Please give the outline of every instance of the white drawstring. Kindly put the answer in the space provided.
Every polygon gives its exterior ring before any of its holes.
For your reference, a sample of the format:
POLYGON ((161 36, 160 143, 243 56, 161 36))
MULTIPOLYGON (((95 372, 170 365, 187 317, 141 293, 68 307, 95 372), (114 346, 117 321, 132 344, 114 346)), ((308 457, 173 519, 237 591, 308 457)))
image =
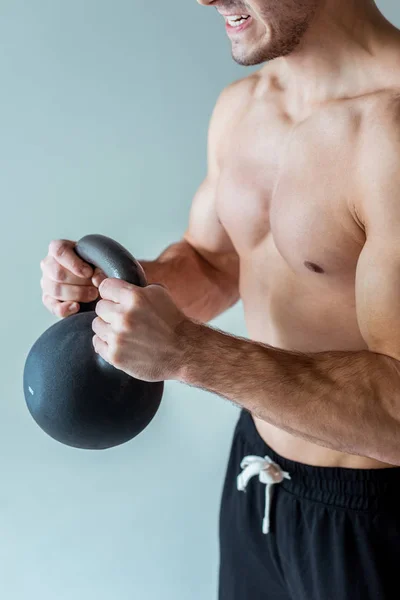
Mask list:
POLYGON ((258 475, 260 482, 266 485, 265 515, 264 516, 262 529, 264 534, 268 534, 270 529, 270 510, 272 494, 272 486, 281 483, 284 479, 290 479, 289 473, 283 471, 280 466, 271 460, 268 456, 262 457, 249 455, 245 457, 241 463, 242 472, 237 478, 237 487, 239 491, 245 491, 248 483, 252 477, 258 475))

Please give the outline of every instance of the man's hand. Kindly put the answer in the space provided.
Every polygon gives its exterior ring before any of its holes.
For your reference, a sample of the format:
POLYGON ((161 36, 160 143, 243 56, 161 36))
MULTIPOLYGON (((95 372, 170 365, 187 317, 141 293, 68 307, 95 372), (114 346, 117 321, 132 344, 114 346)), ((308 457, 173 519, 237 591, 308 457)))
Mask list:
POLYGON ((92 327, 96 335, 93 338, 94 349, 105 360, 117 368, 138 379, 149 382, 177 379, 179 374, 184 354, 184 344, 177 332, 179 324, 189 320, 174 303, 169 293, 163 286, 156 284, 141 288, 118 279, 104 279, 98 288, 102 299, 97 303, 96 310, 98 317, 94 319, 92 327))

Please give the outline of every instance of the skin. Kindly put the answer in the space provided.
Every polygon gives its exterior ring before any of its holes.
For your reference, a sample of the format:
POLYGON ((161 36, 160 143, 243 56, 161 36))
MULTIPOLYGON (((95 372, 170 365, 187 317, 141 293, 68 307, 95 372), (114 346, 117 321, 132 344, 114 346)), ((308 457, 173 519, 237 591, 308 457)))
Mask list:
POLYGON ((95 350, 116 367, 145 380, 175 379, 213 392, 251 411, 261 437, 281 455, 306 464, 358 468, 380 468, 400 464, 400 365, 398 293, 399 286, 400 166, 400 33, 383 18, 373 1, 354 0, 200 1, 226 14, 252 15, 250 24, 243 32, 230 32, 233 59, 244 65, 262 64, 258 72, 229 86, 219 97, 209 130, 209 173, 194 199, 185 238, 169 248, 155 261, 141 261, 151 285, 142 290, 96 273, 94 280, 79 277, 73 242, 58 240, 51 243, 48 257, 42 263, 43 302, 53 313, 64 317, 71 300, 84 301, 94 282, 101 296, 93 326, 95 350), (250 339, 235 338, 204 324, 234 304, 241 298, 250 339))

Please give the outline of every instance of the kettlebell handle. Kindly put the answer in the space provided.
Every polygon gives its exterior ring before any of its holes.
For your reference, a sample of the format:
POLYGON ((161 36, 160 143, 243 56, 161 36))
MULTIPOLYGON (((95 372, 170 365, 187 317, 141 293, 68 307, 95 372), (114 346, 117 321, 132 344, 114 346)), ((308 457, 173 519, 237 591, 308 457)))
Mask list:
MULTIPOLYGON (((92 234, 85 236, 78 241, 74 249, 75 253, 83 260, 88 263, 93 267, 97 267, 105 274, 107 278, 117 278, 140 287, 146 287, 147 283, 146 277, 143 269, 139 262, 121 245, 114 240, 105 236, 98 234, 92 234)), ((80 303, 80 312, 86 312, 93 311, 98 300, 86 303, 80 303)))

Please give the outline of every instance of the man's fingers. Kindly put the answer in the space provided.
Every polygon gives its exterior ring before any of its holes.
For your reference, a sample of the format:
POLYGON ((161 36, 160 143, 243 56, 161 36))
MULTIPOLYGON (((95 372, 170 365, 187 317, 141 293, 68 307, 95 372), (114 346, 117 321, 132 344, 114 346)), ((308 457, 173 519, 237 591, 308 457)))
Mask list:
POLYGON ((53 240, 49 245, 49 254, 56 259, 57 262, 78 277, 92 277, 93 273, 93 269, 75 253, 74 249, 76 245, 74 241, 60 239, 62 240, 53 240))
POLYGON ((65 301, 88 302, 94 301, 99 296, 98 289, 94 286, 77 286, 66 284, 62 284, 47 278, 42 278, 41 282, 40 282, 43 293, 48 295, 59 301, 65 301))
POLYGON ((42 301, 45 307, 55 316, 60 318, 64 318, 73 314, 77 313, 79 309, 79 304, 76 302, 65 302, 59 301, 52 297, 46 294, 43 294, 42 301))
POLYGON ((76 275, 58 262, 53 256, 49 255, 39 263, 44 276, 56 282, 67 284, 80 285, 90 285, 92 282, 90 277, 86 278, 76 275))

